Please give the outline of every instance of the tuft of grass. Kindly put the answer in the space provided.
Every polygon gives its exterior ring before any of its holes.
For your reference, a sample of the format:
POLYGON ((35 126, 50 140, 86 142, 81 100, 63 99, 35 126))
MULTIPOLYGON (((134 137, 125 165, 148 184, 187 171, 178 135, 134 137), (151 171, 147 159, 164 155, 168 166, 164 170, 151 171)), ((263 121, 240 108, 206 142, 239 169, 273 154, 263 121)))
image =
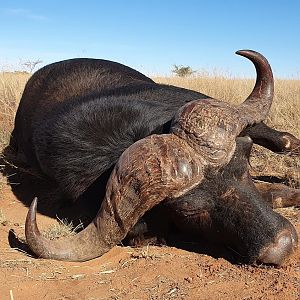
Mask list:
MULTIPOLYGON (((0 191, 2 190, 3 186, 5 183, 6 182, 4 176, 2 175, 2 171, 4 167, 4 165, 0 164, 0 191)), ((1 155, 0 153, 0 161, 2 161, 3 157, 2 153, 1 155)))
POLYGON ((0 224, 4 225, 7 224, 8 221, 4 214, 2 210, 0 208, 0 224))
POLYGON ((252 149, 250 160, 250 164, 252 168, 251 173, 254 176, 260 176, 264 175, 271 176, 278 178, 290 186, 294 188, 300 188, 300 161, 299 157, 293 157, 285 155, 276 154, 258 145, 254 145, 252 149))
POLYGON ((67 219, 58 219, 59 222, 50 227, 42 232, 42 235, 46 238, 52 240, 64 237, 74 236, 78 230, 83 228, 83 224, 80 222, 76 227, 74 226, 72 221, 70 222, 69 223, 67 219))

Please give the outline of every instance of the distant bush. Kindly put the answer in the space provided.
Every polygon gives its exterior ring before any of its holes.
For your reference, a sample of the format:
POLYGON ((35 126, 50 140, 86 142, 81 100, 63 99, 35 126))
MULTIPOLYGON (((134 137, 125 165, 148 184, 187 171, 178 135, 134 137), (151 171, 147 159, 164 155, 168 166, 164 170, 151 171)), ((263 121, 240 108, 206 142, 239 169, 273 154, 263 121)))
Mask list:
POLYGON ((27 69, 27 71, 30 73, 32 73, 34 69, 35 69, 37 65, 42 63, 42 60, 38 59, 36 60, 29 60, 21 64, 27 69))
POLYGON ((174 64, 172 71, 173 74, 174 72, 177 76, 182 77, 187 77, 196 72, 197 71, 191 70, 193 69, 189 66, 175 65, 174 64))

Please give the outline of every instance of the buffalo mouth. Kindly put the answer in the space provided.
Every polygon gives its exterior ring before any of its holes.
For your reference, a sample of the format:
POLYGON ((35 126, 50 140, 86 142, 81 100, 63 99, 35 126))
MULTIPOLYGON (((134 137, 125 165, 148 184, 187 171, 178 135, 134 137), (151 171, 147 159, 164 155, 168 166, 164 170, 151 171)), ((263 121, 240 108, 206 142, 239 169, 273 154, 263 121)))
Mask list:
POLYGON ((291 228, 285 229, 280 232, 276 237, 275 241, 271 243, 260 251, 259 257, 257 259, 257 263, 269 264, 274 265, 281 266, 286 259, 295 251, 298 246, 298 237, 296 231, 292 225, 291 228))

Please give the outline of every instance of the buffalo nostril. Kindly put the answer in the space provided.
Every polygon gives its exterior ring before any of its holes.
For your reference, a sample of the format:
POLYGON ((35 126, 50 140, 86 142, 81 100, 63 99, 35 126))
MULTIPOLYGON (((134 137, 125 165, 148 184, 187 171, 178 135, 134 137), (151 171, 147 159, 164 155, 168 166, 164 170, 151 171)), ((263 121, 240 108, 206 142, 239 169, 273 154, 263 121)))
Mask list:
POLYGON ((258 262, 265 264, 268 264, 281 265, 288 256, 294 251, 297 246, 297 241, 298 239, 295 230, 285 229, 278 234, 274 243, 271 244, 264 248, 258 258, 258 262))

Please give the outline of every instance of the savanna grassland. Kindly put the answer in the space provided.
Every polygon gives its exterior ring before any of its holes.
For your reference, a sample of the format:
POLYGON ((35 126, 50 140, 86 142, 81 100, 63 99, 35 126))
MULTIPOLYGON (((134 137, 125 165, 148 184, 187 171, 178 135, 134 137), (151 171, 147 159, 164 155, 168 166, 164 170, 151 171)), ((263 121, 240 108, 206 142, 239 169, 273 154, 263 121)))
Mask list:
MULTIPOLYGON (((6 184, 6 177, 0 174, 0 299, 86 299, 90 300, 103 299, 246 299, 300 299, 300 254, 299 249, 288 263, 281 268, 244 266, 232 264, 226 260, 170 247, 149 246, 140 248, 117 247, 98 259, 83 263, 71 263, 37 259, 16 250, 8 238, 11 228, 20 239, 24 239, 24 222, 27 210, 11 191, 10 186, 6 184)), ((254 79, 242 79, 206 73, 203 77, 198 74, 186 78, 172 77, 154 77, 155 82, 174 85, 194 90, 222 100, 237 104, 243 101, 251 91, 255 82, 254 79)), ((287 131, 300 138, 300 79, 293 80, 275 79, 275 96, 271 111, 266 121, 268 125, 282 131, 287 131)), ((15 114, 22 92, 30 74, 22 72, 1 72, 0 77, 0 153, 8 145, 11 132, 13 128, 15 114)), ((273 175, 293 187, 300 188, 300 158, 287 155, 275 154, 259 146, 254 146, 251 157, 252 175, 273 175)), ((300 235, 300 210, 294 207, 280 210, 284 215, 291 220, 300 235)), ((39 223, 42 228, 53 224, 54 220, 40 214, 39 223)), ((0 167, 11 163, 10 158, 1 154, 0 167)), ((18 172, 18 166, 12 166, 10 177, 18 172)))

